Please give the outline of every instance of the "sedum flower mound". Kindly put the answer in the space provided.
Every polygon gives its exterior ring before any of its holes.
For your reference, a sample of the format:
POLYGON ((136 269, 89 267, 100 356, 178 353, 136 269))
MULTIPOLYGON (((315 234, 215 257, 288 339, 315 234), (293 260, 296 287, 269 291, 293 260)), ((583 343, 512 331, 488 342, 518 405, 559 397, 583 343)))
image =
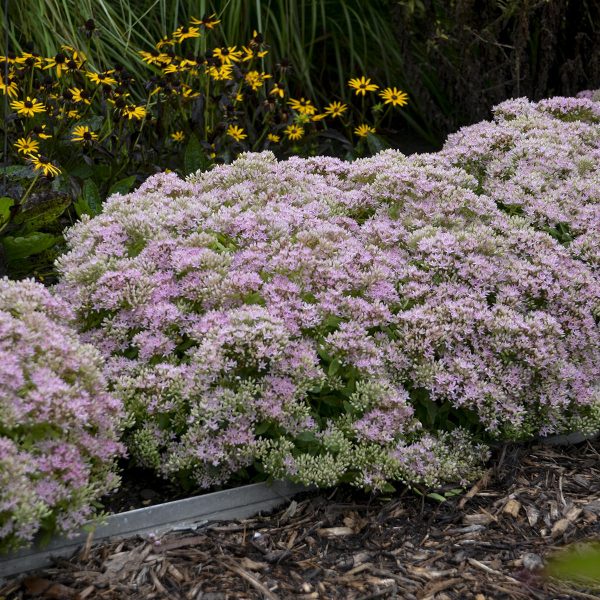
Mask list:
POLYGON ((207 486, 224 481, 250 465, 273 476, 325 486, 343 482, 378 490, 394 479, 429 485, 473 477, 487 450, 473 439, 526 437, 596 427, 600 421, 599 281, 592 267, 526 216, 503 210, 475 176, 443 155, 411 156, 391 151, 351 163, 323 157, 277 162, 271 153, 245 154, 229 166, 219 166, 183 181, 173 174, 154 175, 135 193, 110 198, 100 216, 77 223, 67 234, 70 251, 58 263, 63 278, 56 291, 75 307, 83 337, 98 346, 108 359, 108 376, 114 391, 127 407, 130 425, 126 438, 133 457, 166 477, 207 486))
POLYGON ((498 207, 509 214, 520 215, 537 229, 548 233, 567 247, 572 255, 586 262, 598 273, 600 264, 600 95, 589 91, 576 98, 557 97, 532 103, 523 98, 504 102, 494 108, 494 120, 467 127, 450 136, 441 154, 453 165, 462 167, 477 178, 480 191, 493 198, 498 207))
POLYGON ((32 281, 12 282, 4 278, 0 282, 0 552, 28 544, 37 536, 73 532, 93 514, 93 502, 119 484, 114 469, 114 459, 124 452, 118 440, 122 408, 119 399, 107 393, 100 353, 89 345, 81 343, 73 329, 68 326, 74 316, 64 302, 53 297, 43 286, 32 281))

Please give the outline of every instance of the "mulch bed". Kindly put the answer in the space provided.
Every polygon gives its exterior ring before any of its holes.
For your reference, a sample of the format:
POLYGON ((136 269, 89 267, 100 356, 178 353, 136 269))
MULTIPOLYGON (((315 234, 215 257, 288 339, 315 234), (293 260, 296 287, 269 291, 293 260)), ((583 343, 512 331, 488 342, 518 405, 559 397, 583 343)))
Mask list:
POLYGON ((501 448, 484 477, 465 493, 441 503, 409 493, 391 498, 368 496, 342 488, 323 494, 304 495, 273 515, 232 522, 212 524, 199 530, 169 534, 156 541, 139 538, 84 548, 74 559, 58 562, 56 567, 8 584, 0 592, 0 598, 107 599, 161 599, 212 600, 276 598, 365 600, 379 598, 434 600, 467 599, 599 599, 600 592, 554 581, 545 576, 544 565, 548 556, 567 543, 600 538, 600 441, 595 441, 567 448, 514 446, 501 448))

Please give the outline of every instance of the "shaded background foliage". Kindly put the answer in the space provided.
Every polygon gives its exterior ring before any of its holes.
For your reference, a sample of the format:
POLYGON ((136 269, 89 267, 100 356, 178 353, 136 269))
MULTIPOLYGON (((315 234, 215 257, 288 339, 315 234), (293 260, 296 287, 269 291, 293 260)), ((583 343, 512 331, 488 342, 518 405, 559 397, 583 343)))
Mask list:
POLYGON ((557 95, 572 96, 583 89, 600 87, 600 3, 595 0, 407 0, 391 5, 397 35, 398 51, 402 58, 403 74, 413 101, 427 128, 439 140, 462 125, 489 118, 491 107, 508 98, 526 96, 534 100, 557 95))

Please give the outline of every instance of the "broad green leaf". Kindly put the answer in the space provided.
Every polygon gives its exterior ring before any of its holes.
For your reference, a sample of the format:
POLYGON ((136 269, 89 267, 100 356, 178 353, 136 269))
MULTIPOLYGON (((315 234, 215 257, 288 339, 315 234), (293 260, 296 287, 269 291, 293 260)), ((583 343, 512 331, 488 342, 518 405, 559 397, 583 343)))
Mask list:
POLYGON ((111 186, 108 192, 108 196, 115 194, 119 194, 124 195, 128 193, 136 182, 136 176, 132 175, 118 181, 111 186))
POLYGON ((7 196, 2 196, 4 197, 0 197, 0 230, 4 228, 8 223, 10 219, 11 213, 10 208, 15 205, 15 200, 7 196))
POLYGON ((434 492, 427 494, 427 498, 429 498, 435 500, 440 503, 446 502, 446 498, 442 495, 434 492))
POLYGON ((369 150, 372 154, 376 154, 389 147, 389 145, 379 136, 370 132, 367 136, 367 143, 369 150))
POLYGON ((589 582, 600 583, 600 544, 595 543, 583 546, 567 548, 559 554, 550 559, 548 565, 548 570, 549 574, 556 578, 572 580, 586 580, 589 582))
POLYGON ((204 150, 197 137, 192 133, 185 150, 184 157, 184 166, 185 176, 194 173, 199 170, 206 170, 211 164, 204 150))
POLYGON ((328 376, 331 377, 335 376, 338 371, 339 371, 341 364, 340 360, 337 357, 333 359, 329 365, 328 372, 328 376))
POLYGON ((23 234, 35 232, 47 226, 55 223, 71 203, 71 199, 68 195, 60 193, 48 193, 36 195, 22 207, 21 212, 17 213, 13 219, 13 223, 19 226, 19 233, 23 234))
POLYGON ((99 214, 101 211, 101 206, 102 202, 98 188, 92 179, 87 179, 84 183, 82 192, 85 202, 92 212, 92 214, 99 214))
POLYGON ((42 232, 33 232, 23 236, 6 236, 2 241, 8 262, 25 258, 43 252, 62 240, 62 237, 42 232))

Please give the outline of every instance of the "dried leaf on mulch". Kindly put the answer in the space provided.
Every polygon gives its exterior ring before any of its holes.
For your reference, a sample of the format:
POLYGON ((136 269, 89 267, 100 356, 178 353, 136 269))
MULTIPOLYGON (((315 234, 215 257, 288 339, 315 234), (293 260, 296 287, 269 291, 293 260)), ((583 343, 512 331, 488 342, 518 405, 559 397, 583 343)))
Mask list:
POLYGON ((199 531, 172 533, 157 541, 134 539, 95 546, 40 573, 8 584, 0 595, 14 600, 30 598, 215 600, 242 599, 326 599, 363 600, 379 598, 400 598, 410 600, 497 599, 600 599, 599 590, 577 588, 549 579, 543 571, 548 556, 569 542, 600 538, 600 441, 567 448, 505 446, 483 478, 462 495, 441 503, 407 493, 394 497, 372 497, 345 489, 298 498, 273 515, 233 522, 212 524, 199 531))

